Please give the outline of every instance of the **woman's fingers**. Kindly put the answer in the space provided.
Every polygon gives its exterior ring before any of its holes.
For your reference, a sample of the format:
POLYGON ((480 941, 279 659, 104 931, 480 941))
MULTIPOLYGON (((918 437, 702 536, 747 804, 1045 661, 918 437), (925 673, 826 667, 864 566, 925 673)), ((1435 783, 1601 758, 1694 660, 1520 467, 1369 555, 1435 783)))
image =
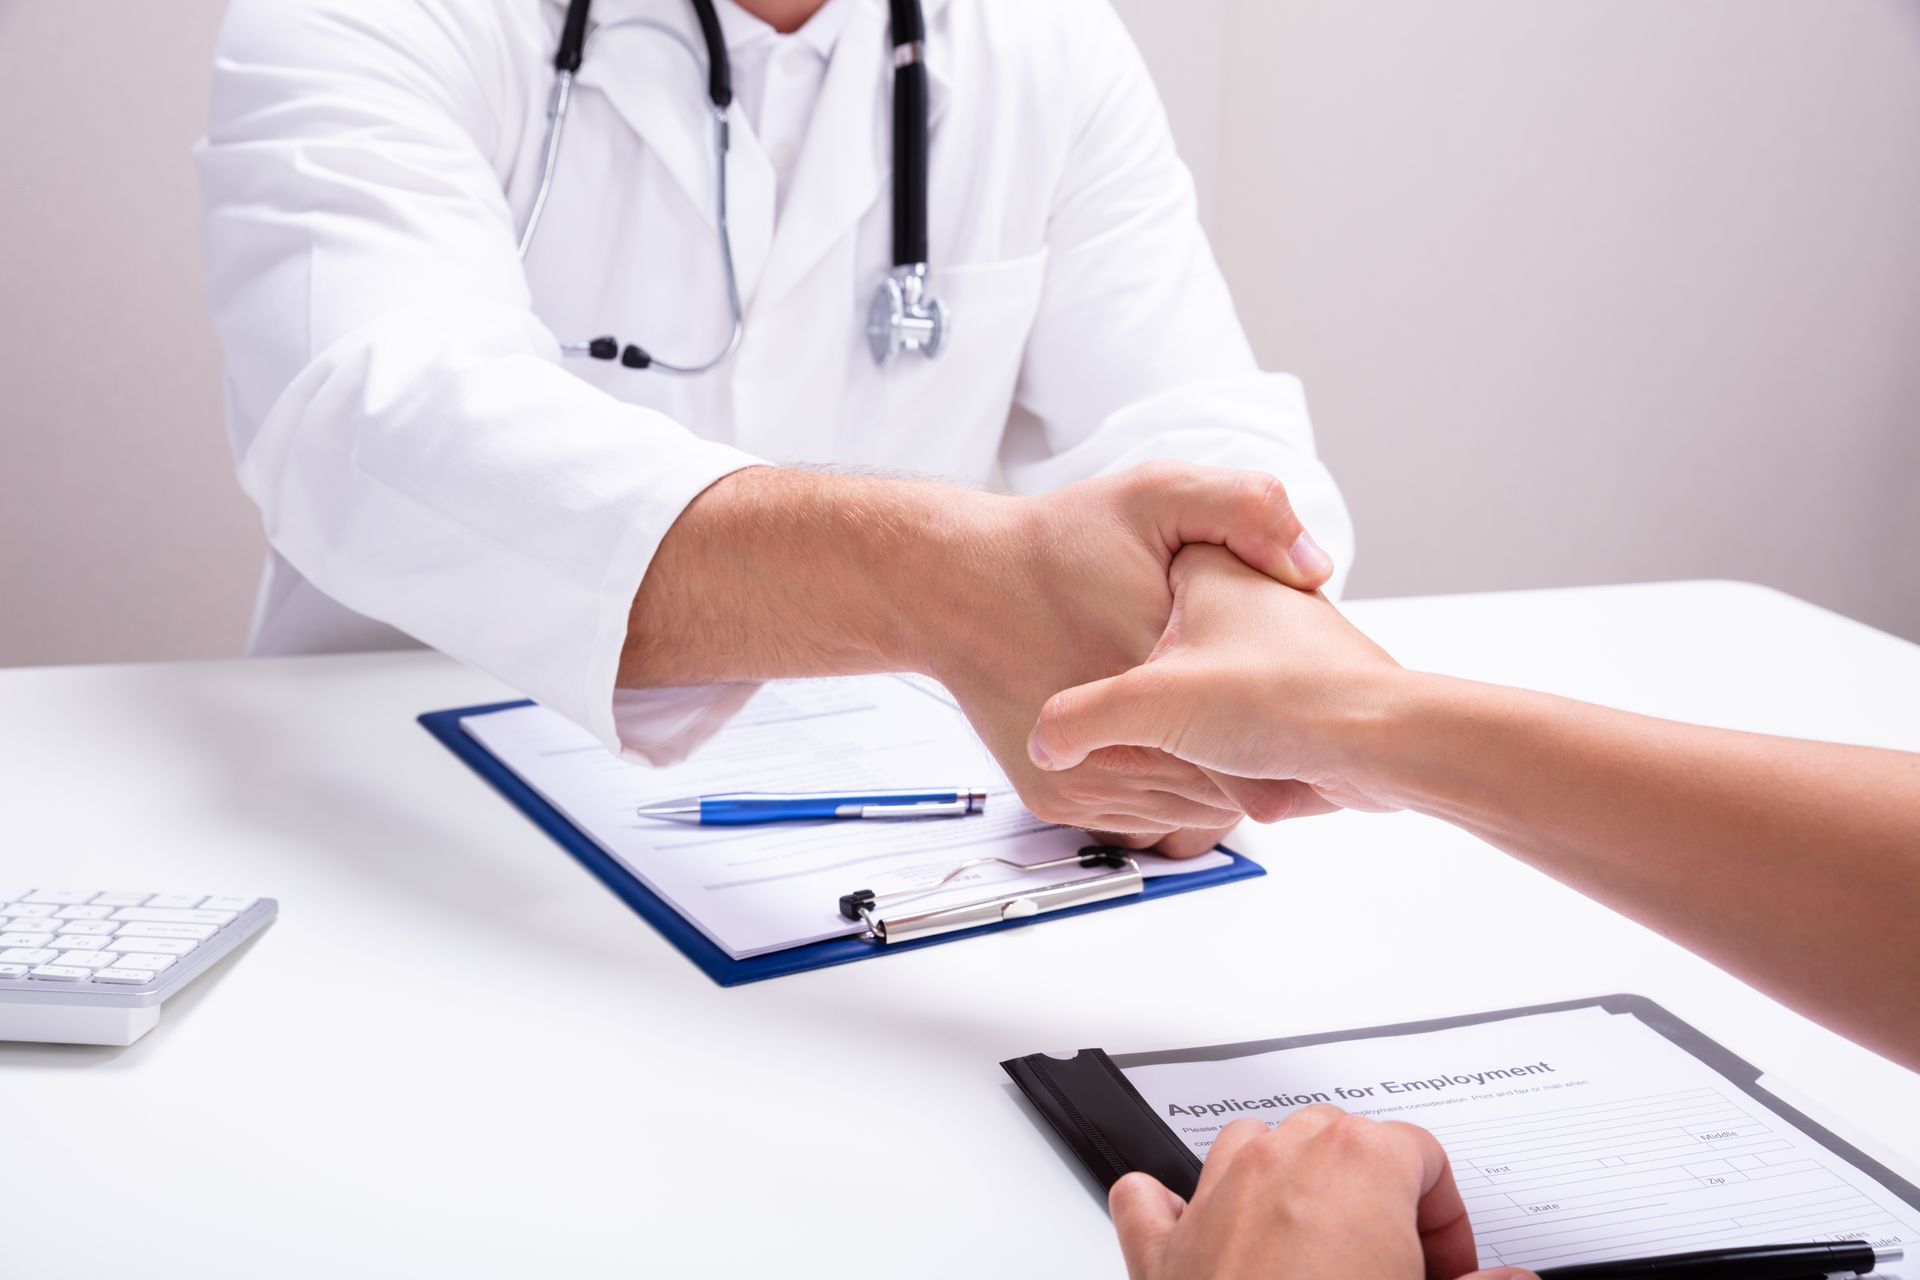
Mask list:
POLYGON ((1208 777, 1231 804, 1256 822, 1269 823, 1334 811, 1339 807, 1326 799, 1308 783, 1289 779, 1249 779, 1211 770, 1204 770, 1208 777))

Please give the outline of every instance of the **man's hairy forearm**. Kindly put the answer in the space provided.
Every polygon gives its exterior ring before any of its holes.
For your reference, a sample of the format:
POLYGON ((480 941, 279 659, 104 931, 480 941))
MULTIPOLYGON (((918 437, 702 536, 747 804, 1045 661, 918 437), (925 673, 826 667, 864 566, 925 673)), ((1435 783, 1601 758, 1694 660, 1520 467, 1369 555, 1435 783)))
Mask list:
POLYGON ((1067 773, 1044 774, 1023 748, 1041 704, 1060 690, 1118 675, 1145 660, 1167 627, 1172 597, 1167 571, 1176 551, 1190 542, 1217 542, 1252 569, 1311 589, 1332 567, 1299 554, 1312 545, 1274 478, 1258 473, 1154 462, 1031 497, 1003 497, 927 482, 752 467, 724 478, 688 505, 663 540, 634 601, 618 680, 631 688, 891 671, 924 673, 945 684, 1030 811, 1048 821, 1128 836, 1182 854, 1206 847, 1243 812, 1201 769, 1156 751, 1108 751, 1067 773))
POLYGON ((695 499, 668 531, 634 600, 618 674, 622 687, 649 687, 887 671, 928 671, 933 663, 931 614, 940 610, 952 618, 975 576, 1003 544, 993 522, 1010 500, 936 483, 756 467, 725 476, 695 499))

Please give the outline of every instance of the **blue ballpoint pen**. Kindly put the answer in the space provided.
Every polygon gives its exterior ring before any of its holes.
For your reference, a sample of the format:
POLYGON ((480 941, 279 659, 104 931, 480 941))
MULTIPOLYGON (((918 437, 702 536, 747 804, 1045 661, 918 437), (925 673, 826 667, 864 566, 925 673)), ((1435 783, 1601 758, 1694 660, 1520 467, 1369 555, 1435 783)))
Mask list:
POLYGON ((854 793, 783 793, 737 792, 688 797, 638 807, 637 814, 643 817, 710 825, 744 825, 796 820, 849 819, 890 819, 961 816, 982 811, 988 794, 983 788, 952 788, 876 790, 854 793))

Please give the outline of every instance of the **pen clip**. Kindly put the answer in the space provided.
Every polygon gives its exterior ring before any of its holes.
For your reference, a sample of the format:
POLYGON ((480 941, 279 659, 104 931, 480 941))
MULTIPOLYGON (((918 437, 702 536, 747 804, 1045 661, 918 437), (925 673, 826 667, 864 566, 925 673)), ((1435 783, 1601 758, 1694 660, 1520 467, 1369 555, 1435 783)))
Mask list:
POLYGON ((842 818, 880 819, 902 819, 964 815, 972 811, 973 805, 966 799, 943 802, 924 802, 890 805, 852 804, 838 806, 836 816, 842 818))

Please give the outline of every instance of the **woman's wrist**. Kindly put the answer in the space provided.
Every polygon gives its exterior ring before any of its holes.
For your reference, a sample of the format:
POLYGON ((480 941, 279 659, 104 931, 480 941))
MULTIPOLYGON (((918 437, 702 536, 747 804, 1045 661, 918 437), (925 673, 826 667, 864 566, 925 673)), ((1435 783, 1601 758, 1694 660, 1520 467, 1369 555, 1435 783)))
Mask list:
POLYGON ((1458 729, 1480 686, 1453 678, 1395 667, 1370 680, 1366 687, 1342 699, 1341 724, 1334 737, 1333 773, 1382 807, 1430 812, 1436 803, 1443 803, 1445 763, 1459 751, 1458 729))

